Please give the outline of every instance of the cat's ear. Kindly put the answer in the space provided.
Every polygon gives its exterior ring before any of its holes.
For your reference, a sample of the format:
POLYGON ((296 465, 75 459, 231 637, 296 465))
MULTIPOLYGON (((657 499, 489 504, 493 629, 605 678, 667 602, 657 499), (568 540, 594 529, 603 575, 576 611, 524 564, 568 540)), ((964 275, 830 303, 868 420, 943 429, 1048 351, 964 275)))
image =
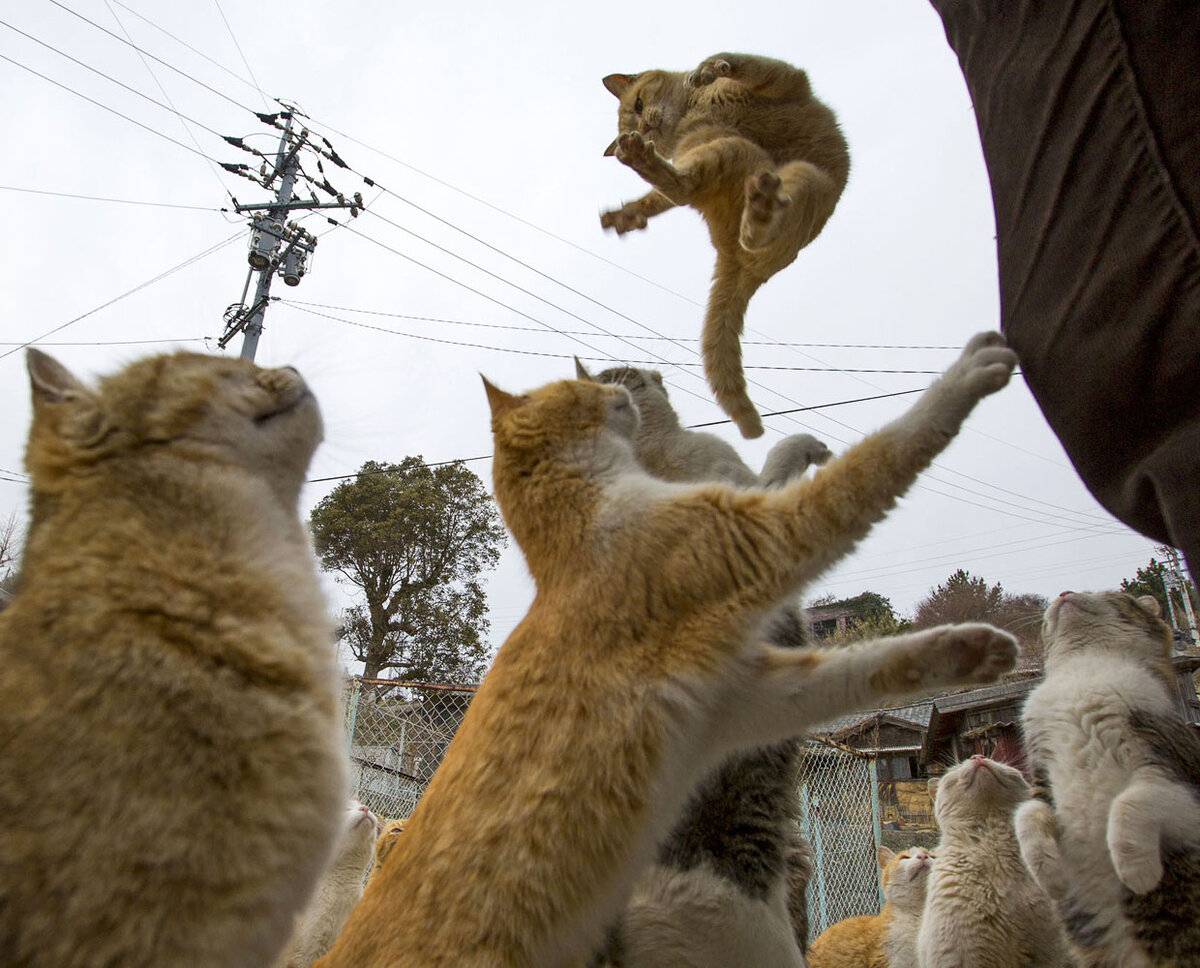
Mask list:
POLYGON ((619 139, 614 139, 606 148, 604 152, 605 157, 613 156, 615 154, 618 142, 619 139))
POLYGON ((596 382, 590 373, 586 369, 577 356, 574 358, 576 374, 576 379, 586 382, 596 382))
POLYGON ((1144 609, 1154 616, 1161 616, 1161 607, 1157 599, 1152 596, 1141 596, 1136 599, 1137 603, 1144 609))
POLYGON ((897 856, 895 852, 885 846, 879 846, 876 851, 877 859, 877 864, 880 869, 883 869, 897 856))
POLYGON ((936 798, 939 782, 939 778, 935 777, 931 777, 928 781, 927 788, 931 802, 936 802, 936 798))
POLYGON ((66 368, 51 356, 33 347, 28 347, 26 354, 27 363, 34 403, 60 403, 86 395, 88 391, 66 368))
POLYGON ((615 73, 606 76, 601 80, 607 90, 619 99, 631 83, 639 76, 635 74, 623 74, 615 73))
POLYGON ((510 410, 526 398, 510 394, 497 387, 481 374, 481 378, 483 382, 493 417, 498 416, 510 410))

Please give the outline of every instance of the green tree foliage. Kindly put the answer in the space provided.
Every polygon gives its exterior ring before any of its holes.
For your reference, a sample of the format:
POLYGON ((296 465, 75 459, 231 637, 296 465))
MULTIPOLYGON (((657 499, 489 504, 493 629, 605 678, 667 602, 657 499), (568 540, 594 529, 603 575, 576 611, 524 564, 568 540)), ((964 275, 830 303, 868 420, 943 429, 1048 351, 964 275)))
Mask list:
POLYGON ((911 622, 897 616, 889 599, 875 592, 866 591, 855 596, 839 599, 832 595, 826 595, 811 601, 809 608, 831 609, 837 612, 846 614, 845 629, 823 636, 820 642, 824 645, 841 645, 869 638, 875 638, 899 633, 911 628, 911 622))
POLYGON ((354 656, 364 663, 364 676, 376 679, 385 669, 406 680, 448 683, 478 681, 489 659, 485 637, 490 625, 479 575, 495 565, 506 536, 496 506, 477 477, 460 462, 427 468, 419 455, 395 464, 366 462, 355 478, 339 485, 312 510, 310 525, 321 566, 340 581, 360 588, 365 602, 350 608, 343 617, 343 638, 354 656))
MULTIPOLYGON (((1122 591, 1138 597, 1146 595, 1152 596, 1158 601, 1162 615, 1169 623, 1171 615, 1167 600, 1167 588, 1170 583, 1170 577, 1165 575, 1169 568, 1164 562, 1151 557, 1147 565, 1137 569, 1134 579, 1123 579, 1119 585, 1122 591)), ((1200 603, 1195 586, 1187 575, 1182 575, 1183 583, 1187 590, 1194 612, 1200 612, 1200 603)), ((1183 611, 1183 603, 1180 591, 1176 588, 1173 593, 1173 601, 1180 625, 1186 625, 1186 616, 1183 611)))

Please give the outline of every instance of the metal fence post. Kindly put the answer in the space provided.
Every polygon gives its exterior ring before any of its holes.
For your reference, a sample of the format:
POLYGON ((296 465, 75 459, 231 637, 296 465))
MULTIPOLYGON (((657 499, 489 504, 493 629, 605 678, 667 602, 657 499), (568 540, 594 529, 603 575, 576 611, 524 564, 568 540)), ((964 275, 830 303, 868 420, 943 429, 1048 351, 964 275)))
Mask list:
MULTIPOLYGON (((877 758, 871 757, 869 761, 869 780, 873 825, 873 832, 876 851, 882 844, 881 813, 879 795, 879 784, 877 758)), ((886 901, 881 880, 878 889, 880 906, 882 906, 886 901)))

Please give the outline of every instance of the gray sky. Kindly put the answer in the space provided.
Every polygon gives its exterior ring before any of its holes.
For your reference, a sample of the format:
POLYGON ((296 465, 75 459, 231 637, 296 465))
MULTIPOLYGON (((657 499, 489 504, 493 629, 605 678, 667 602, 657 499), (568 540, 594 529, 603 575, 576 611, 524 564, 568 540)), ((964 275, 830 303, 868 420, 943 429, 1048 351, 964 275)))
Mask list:
MULTIPOLYGON (((128 0, 10 0, 0 13, 0 80, 6 92, 0 182, 8 229, 0 237, 0 283, 7 301, 0 348, 0 517, 25 506, 22 453, 29 412, 22 354, 15 345, 32 339, 85 378, 113 370, 137 356, 176 345, 198 350, 222 332, 222 311, 239 299, 247 276, 245 219, 218 209, 269 198, 266 191, 211 164, 251 160, 216 135, 251 136, 246 143, 272 154, 279 136, 250 113, 275 110, 274 96, 296 103, 353 168, 389 191, 368 188, 357 174, 326 167, 339 190, 364 193, 370 209, 344 229, 313 216, 303 224, 322 236, 308 277, 294 290, 277 281, 257 359, 262 365, 295 364, 314 386, 326 415, 327 439, 311 467, 313 479, 350 474, 366 460, 477 458, 492 451, 480 372, 514 392, 573 374, 571 359, 636 362, 661 368, 684 423, 722 419, 703 381, 695 348, 714 257, 701 219, 689 209, 663 214, 645 232, 621 238, 601 232, 597 213, 645 191, 638 176, 601 152, 616 132, 616 101, 599 83, 605 73, 690 68, 712 52, 731 50, 768 54, 807 68, 817 94, 837 111, 853 157, 849 186, 823 234, 756 295, 747 314, 746 359, 760 411, 816 406, 926 386, 974 332, 998 326, 994 223, 970 98, 936 16, 925 0, 810 0, 734 15, 726 2, 652 2, 618 11, 534 2, 429 4, 128 0), (199 123, 189 123, 86 68, 93 68, 199 123), (159 204, 146 205, 56 197, 44 191, 159 204), (205 257, 100 308, 206 251, 205 257), (183 75, 103 32, 132 42, 183 75)), ((809 590, 809 597, 878 591, 904 613, 959 566, 1017 593, 1114 587, 1153 555, 1153 544, 1113 520, 1085 491, 1018 377, 976 411, 962 435, 858 552, 809 590)), ((837 451, 902 412, 916 397, 902 396, 771 418, 764 438, 745 443, 728 424, 717 428, 757 468, 770 444, 792 431, 812 431, 837 451)), ((514 545, 488 581, 494 644, 499 645, 529 604, 533 589, 514 545)), ((322 481, 305 489, 305 512, 334 485, 322 481)), ((490 460, 468 463, 490 485, 490 460)))

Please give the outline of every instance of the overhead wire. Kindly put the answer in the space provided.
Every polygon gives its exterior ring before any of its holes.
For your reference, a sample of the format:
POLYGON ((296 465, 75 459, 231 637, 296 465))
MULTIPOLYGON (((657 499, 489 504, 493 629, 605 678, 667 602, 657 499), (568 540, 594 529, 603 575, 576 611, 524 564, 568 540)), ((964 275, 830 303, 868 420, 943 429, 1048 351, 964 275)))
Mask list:
POLYGON ((154 207, 210 212, 227 212, 227 209, 211 206, 200 206, 107 197, 34 189, 5 185, 0 185, 0 190, 59 197, 69 199, 95 201, 154 207))
POLYGON ((148 280, 110 299, 102 304, 63 323, 30 340, 21 343, 13 349, 0 353, 0 359, 10 356, 22 349, 32 345, 128 297, 213 254, 241 237, 241 231, 207 248, 148 280))
POLYGON ((223 22, 254 84, 265 104, 269 105, 269 100, 259 84, 239 41, 230 24, 218 0, 213 1, 223 22))

